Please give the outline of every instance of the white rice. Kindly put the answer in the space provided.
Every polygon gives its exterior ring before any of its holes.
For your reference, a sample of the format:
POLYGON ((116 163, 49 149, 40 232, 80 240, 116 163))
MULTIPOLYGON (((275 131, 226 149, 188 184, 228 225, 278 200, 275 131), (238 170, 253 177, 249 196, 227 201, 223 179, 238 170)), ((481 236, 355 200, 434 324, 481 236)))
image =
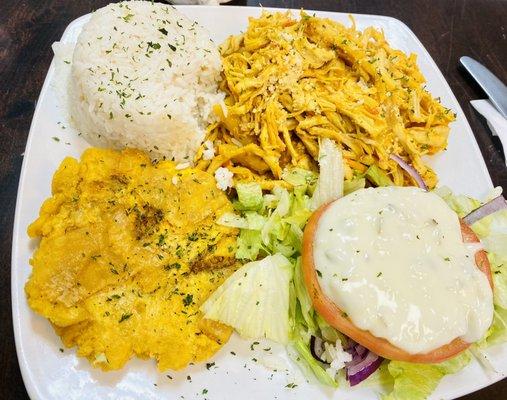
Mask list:
POLYGON ((221 63, 218 50, 206 30, 168 5, 143 1, 133 1, 109 5, 94 12, 89 22, 85 25, 74 50, 69 102, 73 124, 89 142, 95 145, 116 148, 133 147, 148 151, 152 157, 174 159, 179 162, 191 161, 197 149, 204 140, 206 126, 213 120, 212 106, 223 102, 224 95, 218 92, 221 63))

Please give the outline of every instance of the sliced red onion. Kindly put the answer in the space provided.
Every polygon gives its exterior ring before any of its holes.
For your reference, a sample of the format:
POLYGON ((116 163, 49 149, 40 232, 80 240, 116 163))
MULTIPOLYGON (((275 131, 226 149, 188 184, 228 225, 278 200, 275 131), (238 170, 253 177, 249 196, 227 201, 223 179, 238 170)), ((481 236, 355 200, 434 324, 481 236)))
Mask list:
POLYGON ((346 364, 346 376, 351 386, 357 385, 358 384, 367 378, 378 369, 383 360, 382 358, 364 347, 349 339, 348 347, 345 350, 353 356, 352 360, 346 364))
POLYGON ((391 154, 390 157, 393 160, 398 163, 400 167, 406 171, 416 182, 418 186, 422 189, 427 191, 428 189, 427 185, 426 184, 421 176, 415 168, 403 160, 402 158, 395 154, 391 154))
MULTIPOLYGON (((383 360, 382 358, 356 342, 349 338, 347 344, 344 350, 352 355, 352 360, 345 365, 346 373, 346 377, 352 387, 358 384, 367 378, 378 369, 383 360)), ((321 358, 324 351, 324 340, 318 337, 312 335, 310 341, 310 349, 313 357, 317 360, 325 364, 329 364, 321 358)))
POLYGON ((481 219, 502 209, 507 209, 507 202, 504 197, 500 195, 471 212, 462 219, 467 225, 471 225, 477 221, 481 219))
POLYGON ((324 345, 324 341, 319 337, 318 337, 312 335, 310 341, 310 350, 313 357, 317 360, 323 363, 328 364, 326 361, 321 358, 321 357, 325 350, 324 345))
POLYGON ((362 357, 368 350, 364 347, 358 344, 355 347, 355 349, 358 355, 362 357))
POLYGON ((366 356, 363 360, 356 364, 352 366, 347 366, 346 373, 347 379, 352 387, 366 379, 376 371, 380 366, 383 360, 382 358, 375 354, 370 351, 368 351, 366 356))

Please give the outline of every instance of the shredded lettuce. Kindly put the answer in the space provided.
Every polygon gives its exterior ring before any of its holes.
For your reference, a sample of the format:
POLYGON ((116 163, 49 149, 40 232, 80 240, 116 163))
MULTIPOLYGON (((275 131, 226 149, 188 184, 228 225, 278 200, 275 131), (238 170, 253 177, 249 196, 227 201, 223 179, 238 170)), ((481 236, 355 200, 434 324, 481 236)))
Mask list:
POLYGON ((243 260, 249 260, 253 261, 257 259, 261 253, 265 253, 262 243, 260 230, 241 229, 240 234, 237 240, 236 258, 243 260))
MULTIPOLYGON (((327 324, 314 310, 303 280, 301 268, 301 246, 304 227, 315 206, 364 187, 366 178, 379 186, 392 185, 390 178, 376 166, 370 167, 364 176, 344 182, 342 172, 327 170, 328 176, 322 176, 325 169, 321 163, 321 178, 317 183, 315 173, 296 168, 283 173, 282 178, 293 186, 292 192, 282 188, 276 188, 270 193, 263 193, 257 184, 237 184, 238 200, 235 204, 237 214, 225 214, 218 223, 240 229, 236 254, 237 259, 252 261, 241 268, 226 281, 210 298, 203 307, 207 317, 220 320, 234 327, 240 334, 250 337, 266 337, 288 344, 297 354, 296 358, 306 373, 315 376, 323 384, 336 387, 341 378, 337 376, 334 380, 326 371, 327 366, 314 359, 310 351, 310 335, 319 336, 331 343, 344 339, 343 335, 327 324), (332 176, 341 176, 342 185, 332 184, 332 192, 325 193, 322 186, 332 176), (269 308, 263 308, 255 305, 256 297, 261 297, 262 303, 269 302, 269 308), (262 291, 256 289, 255 285, 260 283, 264 286, 262 291)), ((443 363, 437 364, 417 364, 386 360, 382 367, 368 380, 373 383, 381 382, 386 394, 384 398, 388 400, 407 399, 424 399, 434 391, 443 376, 458 372, 471 361, 471 352, 467 351, 443 363)), ((473 352, 486 346, 507 341, 507 271, 504 266, 507 262, 507 211, 502 211, 477 222, 471 227, 481 239, 487 250, 492 269, 495 287, 494 291, 495 315, 492 325, 482 340, 474 345, 473 352)), ((441 188, 436 191, 461 218, 481 205, 480 201, 464 196, 455 196, 449 189, 441 188)), ((336 166, 342 155, 328 157, 329 166, 336 166)))
MULTIPOLYGON (((294 263, 301 249, 303 229, 311 213, 309 209, 310 199, 307 186, 301 185, 290 192, 285 189, 277 187, 272 192, 262 196, 261 205, 258 211, 243 211, 249 208, 248 203, 244 204, 239 199, 236 209, 243 210, 240 214, 226 213, 217 221, 222 225, 239 228, 240 234, 237 243, 236 258, 243 260, 255 260, 259 257, 279 253, 287 257, 294 257, 292 261, 294 263)), ((249 184, 249 189, 254 193, 253 184, 249 184)), ((260 191, 260 185, 256 186, 260 191)))
POLYGON ((295 187, 308 187, 310 194, 312 194, 316 183, 318 178, 317 174, 311 171, 300 168, 296 168, 289 170, 287 169, 283 171, 282 175, 282 179, 295 187))
MULTIPOLYGON (((234 204, 237 212, 223 215, 218 222, 227 226, 239 228, 240 232, 237 242, 236 258, 243 260, 255 260, 273 255, 283 255, 290 262, 292 273, 290 282, 278 283, 280 289, 289 293, 287 315, 289 319, 287 334, 290 339, 290 346, 298 355, 298 360, 303 372, 317 377, 324 385, 336 386, 336 381, 327 374, 326 367, 311 356, 310 347, 310 336, 314 334, 328 339, 334 343, 342 336, 315 313, 305 287, 301 270, 301 249, 304 227, 311 213, 312 194, 315 189, 316 177, 314 173, 296 168, 290 171, 284 171, 282 178, 294 186, 291 192, 277 186, 272 192, 262 195, 262 206, 258 198, 260 187, 254 188, 254 184, 242 185, 238 193, 238 201, 234 204)), ((359 178, 348 183, 348 189, 364 187, 364 179, 359 178)), ((342 194, 339 187, 333 198, 342 194)), ((229 301, 234 300, 232 295, 229 301)))
POLYGON ((372 164, 367 170, 365 174, 369 181, 373 183, 377 186, 392 186, 393 184, 392 180, 389 178, 387 174, 376 165, 372 164))
POLYGON ((238 196, 238 202, 241 206, 241 210, 248 210, 257 211, 262 207, 263 203, 262 191, 259 185, 255 183, 239 183, 235 186, 238 196))
POLYGON ((205 318, 219 321, 233 327, 243 338, 266 338, 284 344, 288 344, 289 334, 289 286, 292 276, 292 265, 285 257, 279 254, 275 254, 258 261, 251 262, 244 265, 228 278, 206 301, 201 307, 205 318))

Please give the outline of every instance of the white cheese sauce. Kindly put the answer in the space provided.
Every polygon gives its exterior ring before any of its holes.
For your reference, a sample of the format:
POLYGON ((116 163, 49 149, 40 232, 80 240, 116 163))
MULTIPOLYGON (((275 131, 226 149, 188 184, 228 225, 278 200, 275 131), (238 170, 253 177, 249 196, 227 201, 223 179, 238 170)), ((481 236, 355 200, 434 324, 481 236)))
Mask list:
POLYGON ((345 313, 357 327, 371 332, 374 336, 384 338, 394 345, 412 354, 427 353, 459 337, 470 343, 481 339, 493 320, 493 295, 486 276, 476 267, 474 256, 481 244, 463 244, 458 217, 438 195, 415 188, 403 187, 382 187, 359 190, 331 204, 319 219, 314 242, 314 260, 322 291, 345 313))

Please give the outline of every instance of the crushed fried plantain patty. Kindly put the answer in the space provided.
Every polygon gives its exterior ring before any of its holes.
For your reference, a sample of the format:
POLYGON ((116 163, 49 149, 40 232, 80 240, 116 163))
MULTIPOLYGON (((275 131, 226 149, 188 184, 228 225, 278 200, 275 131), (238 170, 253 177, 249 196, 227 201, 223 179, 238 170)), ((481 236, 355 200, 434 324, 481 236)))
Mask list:
POLYGON ((224 193, 217 189, 213 175, 193 169, 177 170, 174 163, 168 161, 152 164, 148 156, 142 152, 130 149, 120 152, 93 148, 85 151, 80 161, 66 157, 53 177, 52 196, 43 203, 38 219, 28 227, 30 237, 42 239, 31 260, 33 270, 25 288, 28 301, 32 309, 49 319, 67 347, 77 346, 78 355, 87 357, 93 365, 108 370, 121 368, 132 356, 156 359, 160 370, 183 368, 191 362, 204 360, 212 356, 230 337, 231 328, 212 321, 204 321, 199 306, 235 269, 234 253, 237 230, 215 224, 216 219, 226 212, 232 211, 232 205, 224 193))

